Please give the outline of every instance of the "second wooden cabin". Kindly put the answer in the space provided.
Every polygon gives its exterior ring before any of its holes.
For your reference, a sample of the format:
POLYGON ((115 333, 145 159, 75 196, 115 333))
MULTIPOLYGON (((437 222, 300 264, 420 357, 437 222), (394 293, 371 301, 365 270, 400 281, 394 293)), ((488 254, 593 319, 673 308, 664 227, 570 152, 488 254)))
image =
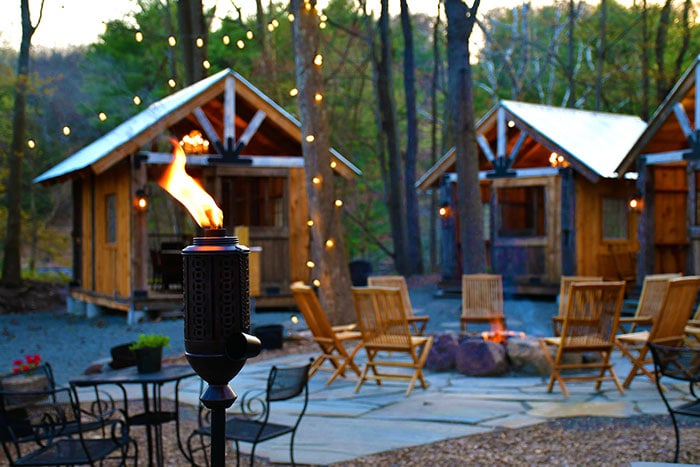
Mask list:
MULTIPOLYGON (((632 282, 635 278, 635 260, 639 245, 636 238, 638 213, 628 207, 636 192, 635 181, 617 177, 615 170, 646 126, 639 117, 569 109, 503 100, 486 114, 477 124, 481 195, 483 207, 487 261, 490 271, 503 275, 504 288, 511 293, 555 295, 562 275, 599 275, 609 279, 622 279, 632 282)), ((452 148, 416 183, 419 190, 440 189, 442 227, 442 292, 459 291, 461 276, 455 152, 452 148)))

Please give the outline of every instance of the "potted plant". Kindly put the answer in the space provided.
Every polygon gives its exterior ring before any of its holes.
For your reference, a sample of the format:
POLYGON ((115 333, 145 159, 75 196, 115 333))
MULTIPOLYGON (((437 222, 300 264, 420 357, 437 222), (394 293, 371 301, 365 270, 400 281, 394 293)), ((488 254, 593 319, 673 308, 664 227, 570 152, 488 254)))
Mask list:
POLYGON ((160 371, 162 358, 162 351, 163 347, 168 346, 170 342, 169 336, 158 334, 139 334, 137 341, 130 345, 129 349, 133 351, 136 357, 137 369, 139 373, 150 373, 160 371))
MULTIPOLYGON (((0 377, 0 389, 8 391, 44 391, 50 388, 52 382, 49 378, 49 374, 42 364, 40 354, 26 355, 24 359, 15 359, 12 363, 12 374, 0 377)), ((33 396, 26 395, 15 397, 6 396, 5 401, 6 409, 23 406, 41 401, 48 397, 44 394, 40 394, 33 396)))

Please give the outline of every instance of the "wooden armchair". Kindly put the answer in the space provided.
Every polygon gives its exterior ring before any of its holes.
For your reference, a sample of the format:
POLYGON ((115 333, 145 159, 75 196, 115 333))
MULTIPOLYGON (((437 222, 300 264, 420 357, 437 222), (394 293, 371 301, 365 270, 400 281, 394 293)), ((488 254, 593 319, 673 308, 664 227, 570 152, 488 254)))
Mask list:
POLYGON ((628 333, 635 332, 639 326, 649 327, 657 316, 663 301, 668 285, 668 280, 681 276, 680 272, 673 274, 652 274, 645 276, 636 310, 633 317, 621 317, 619 329, 620 333, 628 333))
POLYGON ((405 279, 403 276, 386 275, 388 276, 372 276, 368 278, 368 286, 389 287, 397 288, 400 290, 402 297, 402 302, 404 306, 404 311, 407 318, 408 322, 412 329, 413 334, 418 335, 423 335, 424 331, 429 319, 429 316, 415 316, 410 300, 410 297, 405 279))
POLYGON ((569 291, 572 283, 579 282, 596 282, 603 281, 603 276, 562 276, 560 282, 560 289, 558 299, 559 300, 558 307, 558 315, 552 318, 553 331, 555 336, 559 336, 561 332, 561 327, 566 313, 569 291))
POLYGON ((471 274, 467 275, 462 275, 462 300, 461 323, 461 331, 466 332, 467 323, 486 323, 498 326, 502 329, 506 328, 503 301, 503 297, 502 276, 497 274, 471 274))
POLYGON ((361 372, 358 366, 354 363, 353 359, 362 346, 362 332, 350 330, 356 326, 346 326, 332 327, 313 289, 309 286, 299 283, 295 283, 290 286, 294 298, 315 341, 321 349, 321 354, 315 358, 310 368, 309 379, 320 369, 329 370, 333 373, 326 382, 328 386, 339 376, 345 376, 345 372, 348 366, 359 376, 361 372), (359 341, 349 354, 344 344, 348 341, 359 341), (323 367, 324 362, 329 362, 333 368, 323 367))
POLYGON ((692 312, 700 285, 700 276, 687 276, 669 280, 667 289, 657 315, 649 330, 640 331, 617 335, 615 343, 623 355, 631 361, 632 367, 623 384, 625 388, 629 386, 636 375, 646 375, 653 383, 656 376, 645 366, 654 363, 649 353, 649 343, 674 346, 684 342, 686 337, 685 332, 686 324, 692 312))
POLYGON ((539 344, 552 370, 547 392, 551 392, 555 381, 559 383, 562 392, 565 396, 569 396, 565 381, 595 381, 597 391, 605 380, 612 380, 620 393, 624 391, 609 360, 613 349, 625 288, 625 281, 600 282, 575 282, 570 287, 566 310, 559 336, 539 338, 539 344), (581 356, 585 353, 597 353, 601 358, 595 361, 581 359, 577 361, 566 359, 571 354, 577 354, 581 356), (578 370, 595 370, 594 374, 586 373, 569 373, 578 370), (551 349, 555 350, 552 356, 551 349))
POLYGON ((409 386, 405 395, 409 396, 418 380, 424 389, 428 386, 422 370, 433 342, 433 336, 415 336, 411 334, 405 314, 400 290, 396 288, 374 287, 353 287, 352 291, 359 325, 362 333, 364 347, 367 354, 367 360, 355 389, 356 393, 366 380, 375 380, 379 386, 385 380, 409 381, 409 386), (388 352, 408 355, 409 361, 392 358, 382 359, 378 358, 379 352, 388 352), (385 366, 413 370, 409 373, 387 372, 381 370, 385 366))

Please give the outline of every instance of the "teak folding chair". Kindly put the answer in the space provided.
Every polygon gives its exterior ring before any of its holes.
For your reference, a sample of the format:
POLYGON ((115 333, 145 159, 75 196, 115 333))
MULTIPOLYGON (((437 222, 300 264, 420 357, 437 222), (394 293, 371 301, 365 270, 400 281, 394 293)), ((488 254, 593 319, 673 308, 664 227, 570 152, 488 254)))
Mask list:
POLYGON ((505 330, 505 319, 503 301, 502 276, 498 274, 468 274, 462 276, 462 300, 461 323, 461 331, 466 332, 467 323, 486 323, 499 326, 505 330))
POLYGON ((312 363, 309 374, 309 379, 320 369, 333 371, 326 383, 328 386, 339 376, 345 376, 345 372, 348 366, 359 376, 361 372, 358 366, 354 363, 353 359, 362 346, 362 332, 347 330, 349 326, 342 326, 335 328, 331 325, 313 289, 309 286, 297 283, 291 285, 291 291, 308 327, 312 334, 315 342, 320 346, 321 353, 312 363), (359 341, 349 354, 344 343, 352 340, 359 341), (328 360, 333 368, 327 368, 322 365, 328 360))
POLYGON ((609 360, 614 346, 614 341, 625 289, 625 281, 601 282, 576 282, 571 285, 560 336, 539 338, 539 344, 552 370, 547 392, 551 392, 555 381, 558 382, 563 394, 569 396, 565 381, 595 381, 597 391, 604 380, 612 380, 620 393, 625 393, 609 360), (565 358, 571 353, 582 355, 586 353, 598 353, 601 357, 595 360, 585 359, 578 361, 570 361, 565 358), (571 373, 576 370, 597 370, 594 374, 579 371, 571 373), (550 347, 555 350, 554 356, 550 351, 550 347))
POLYGON ((414 335, 423 335, 424 331, 430 316, 415 316, 413 310, 410 300, 410 297, 404 276, 392 275, 386 275, 384 276, 370 276, 368 279, 368 286, 374 286, 398 288, 401 292, 405 315, 414 335))
POLYGON ((602 276, 562 276, 560 280, 560 288, 558 300, 559 300, 558 307, 558 315, 552 318, 552 322, 554 334, 555 336, 559 336, 561 332, 561 326, 566 313, 569 290, 571 285, 576 282, 599 282, 604 280, 602 276))
POLYGON ((409 386, 406 392, 406 396, 410 395, 417 380, 425 390, 428 386, 422 370, 433 342, 433 336, 415 336, 411 335, 404 311, 400 290, 396 288, 374 287, 353 287, 352 291, 357 315, 367 356, 367 360, 355 390, 356 393, 366 380, 375 380, 379 386, 383 380, 409 381, 409 386), (392 367, 412 370, 411 374, 396 372, 382 372, 379 367, 392 367), (410 361, 394 359, 394 353, 405 353, 410 357, 410 361), (379 352, 391 352, 392 359, 378 359, 379 352))
POLYGON ((649 343, 674 346, 684 342, 685 338, 685 327, 692 312, 700 285, 700 276, 687 276, 669 280, 667 290, 657 315, 649 330, 639 331, 632 333, 621 334, 616 337, 616 345, 624 355, 630 360, 633 365, 622 386, 629 387, 634 377, 638 375, 646 375, 653 383, 656 377, 646 366, 652 364, 653 360, 649 354, 649 343))
POLYGON ((648 274, 644 279, 638 303, 633 317, 621 317, 619 329, 620 333, 628 333, 635 332, 639 326, 649 327, 658 314, 668 287, 668 281, 673 278, 680 277, 681 273, 673 274, 648 274), (625 327, 629 325, 629 329, 625 327))

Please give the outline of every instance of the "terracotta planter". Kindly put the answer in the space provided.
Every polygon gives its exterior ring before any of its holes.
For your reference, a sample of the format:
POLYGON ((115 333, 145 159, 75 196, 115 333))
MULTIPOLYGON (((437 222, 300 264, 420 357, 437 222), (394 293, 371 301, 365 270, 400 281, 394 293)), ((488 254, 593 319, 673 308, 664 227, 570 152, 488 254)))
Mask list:
POLYGON ((162 347, 144 347, 133 350, 136 357, 137 371, 140 373, 152 373, 160 371, 162 360, 162 347))

